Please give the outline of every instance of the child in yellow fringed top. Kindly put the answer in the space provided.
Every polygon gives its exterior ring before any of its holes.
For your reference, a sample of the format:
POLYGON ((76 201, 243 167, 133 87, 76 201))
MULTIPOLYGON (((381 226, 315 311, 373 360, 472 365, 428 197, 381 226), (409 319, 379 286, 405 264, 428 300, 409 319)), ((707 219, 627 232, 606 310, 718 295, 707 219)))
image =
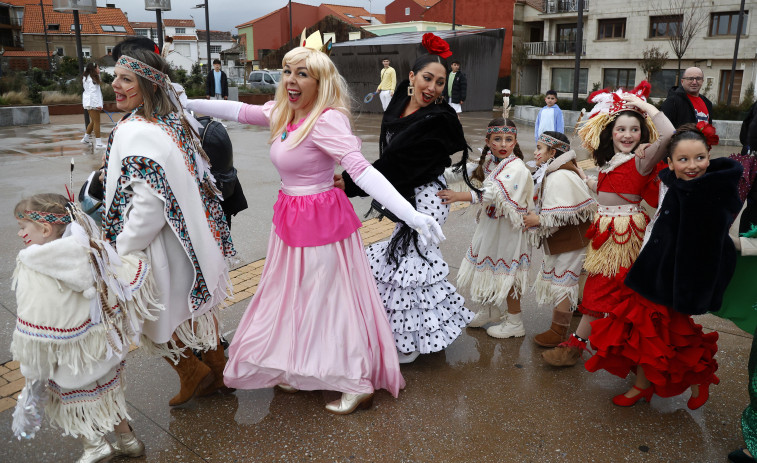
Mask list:
POLYGON ((546 131, 539 136, 534 156, 537 167, 535 174, 537 196, 536 209, 525 217, 525 223, 544 252, 544 258, 539 275, 534 286, 539 304, 552 304, 553 314, 550 329, 533 337, 536 344, 545 347, 554 347, 567 340, 568 330, 572 316, 571 309, 577 305, 579 294, 579 279, 585 258, 587 241, 585 234, 597 210, 597 205, 583 179, 587 178, 576 162, 576 153, 571 149, 567 136, 560 132, 546 131))
POLYGON ((143 320, 155 318, 146 307, 155 303, 154 288, 149 265, 142 256, 118 256, 111 246, 99 239, 99 228, 79 209, 59 194, 39 194, 23 200, 16 206, 14 214, 19 226, 18 235, 27 247, 18 253, 13 279, 17 302, 17 322, 11 346, 12 357, 18 361, 26 382, 13 415, 13 431, 17 437, 32 438, 41 425, 43 407, 52 424, 62 429, 64 434, 82 438, 84 450, 79 462, 101 461, 116 455, 135 457, 144 455, 144 444, 137 439, 129 424, 122 375, 125 357, 132 342, 137 342, 143 320), (116 430, 116 442, 111 444, 103 436, 116 430))
POLYGON ((572 366, 578 362, 591 330, 590 323, 612 311, 620 301, 618 297, 628 270, 640 252, 645 231, 649 218, 640 206, 642 199, 656 208, 659 185, 656 177, 674 129, 667 117, 645 99, 651 89, 648 82, 644 81, 631 92, 601 90, 590 95, 589 101, 596 103, 587 120, 578 131, 584 146, 592 152, 592 157, 600 169, 597 181, 587 180, 587 184, 596 192, 599 206, 593 222, 586 235, 590 240, 584 265, 588 276, 578 309, 583 315, 576 332, 565 342, 541 355, 552 366, 572 366), (635 152, 640 143, 653 143, 645 149, 645 156, 636 156, 635 152))
POLYGON ((483 181, 482 191, 478 192, 457 192, 447 189, 436 194, 444 200, 441 204, 448 204, 458 201, 480 203, 483 207, 469 250, 462 262, 458 275, 458 285, 469 286, 472 299, 487 306, 478 312, 468 326, 481 327, 488 323, 501 320, 500 324, 487 328, 487 334, 496 338, 521 337, 525 335, 519 299, 526 290, 530 263, 530 249, 527 233, 523 227, 523 218, 533 207, 533 182, 530 172, 522 160, 523 156, 517 141, 517 129, 511 119, 497 118, 488 123, 485 149, 481 157, 478 169, 472 174, 472 180, 483 181), (500 306, 506 301, 508 312, 502 316, 500 306))

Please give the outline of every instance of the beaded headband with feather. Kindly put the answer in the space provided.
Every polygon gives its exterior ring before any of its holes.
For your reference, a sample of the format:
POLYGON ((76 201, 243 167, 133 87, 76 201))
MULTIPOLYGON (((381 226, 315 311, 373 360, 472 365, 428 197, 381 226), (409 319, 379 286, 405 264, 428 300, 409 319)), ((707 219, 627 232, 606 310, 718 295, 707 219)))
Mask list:
POLYGON ((20 219, 40 223, 47 223, 53 225, 65 225, 71 223, 71 216, 67 213, 57 213, 29 210, 25 210, 22 212, 17 213, 17 218, 20 219))
POLYGON ((488 127, 487 128, 487 135, 497 133, 509 133, 517 135, 517 129, 516 127, 508 126, 490 126, 488 127))
POLYGON ((622 111, 633 111, 642 115, 649 130, 650 138, 649 142, 652 143, 660 137, 650 117, 642 111, 622 99, 623 94, 633 94, 645 101, 651 91, 651 83, 643 81, 630 92, 622 89, 613 92, 609 89, 598 90, 592 93, 587 100, 595 104, 594 108, 589 112, 589 118, 581 124, 578 134, 582 141, 585 148, 594 151, 599 147, 601 133, 622 111))

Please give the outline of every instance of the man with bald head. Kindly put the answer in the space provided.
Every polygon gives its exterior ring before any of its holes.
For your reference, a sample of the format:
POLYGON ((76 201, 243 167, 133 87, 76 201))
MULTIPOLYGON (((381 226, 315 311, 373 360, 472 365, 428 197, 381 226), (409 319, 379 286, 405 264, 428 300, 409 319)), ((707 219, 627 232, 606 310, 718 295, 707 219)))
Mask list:
POLYGON ((683 72, 680 87, 674 87, 669 91, 667 99, 662 104, 661 110, 671 122, 676 129, 686 123, 696 123, 700 121, 705 121, 711 123, 712 103, 704 96, 699 93, 702 87, 704 78, 702 70, 697 67, 690 67, 683 72))

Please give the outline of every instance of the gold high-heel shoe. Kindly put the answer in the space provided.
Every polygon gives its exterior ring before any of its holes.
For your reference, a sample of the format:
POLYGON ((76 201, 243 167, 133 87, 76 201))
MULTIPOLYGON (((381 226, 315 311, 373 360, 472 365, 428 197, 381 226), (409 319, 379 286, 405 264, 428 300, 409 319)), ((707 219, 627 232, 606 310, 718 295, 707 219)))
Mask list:
POLYGON ((299 391, 300 390, 290 385, 283 383, 281 383, 275 386, 285 393, 293 394, 299 391))
POLYGON ((342 393, 341 398, 326 405, 326 410, 334 414, 343 415, 350 414, 358 408, 363 409, 369 409, 372 405, 373 393, 364 393, 358 394, 346 393, 342 393))

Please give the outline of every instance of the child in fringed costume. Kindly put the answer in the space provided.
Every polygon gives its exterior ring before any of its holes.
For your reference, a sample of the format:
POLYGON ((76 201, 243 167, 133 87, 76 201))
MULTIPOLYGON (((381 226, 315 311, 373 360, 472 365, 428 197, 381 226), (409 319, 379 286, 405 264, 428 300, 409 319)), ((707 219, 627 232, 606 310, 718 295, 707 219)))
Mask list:
POLYGON ((709 385, 719 383, 716 372, 717 332, 703 333, 702 327, 693 321, 691 316, 719 310, 725 290, 733 274, 736 256, 734 245, 728 235, 728 230, 741 205, 736 186, 743 170, 737 162, 726 158, 709 160, 709 148, 718 141, 713 127, 703 121, 697 125, 685 124, 678 128, 670 143, 669 168, 661 171, 660 206, 648 230, 643 249, 628 273, 620 297, 622 301, 607 317, 593 322, 590 343, 598 351, 585 363, 588 371, 603 369, 624 379, 632 370, 636 375, 635 383, 630 390, 613 398, 617 406, 631 406, 644 397, 648 402, 654 393, 664 398, 679 395, 691 386, 692 393, 687 405, 692 411, 702 406, 709 398, 709 385))
POLYGON ((586 342, 591 331, 590 323, 612 311, 622 300, 618 298, 619 290, 624 288, 623 279, 640 251, 645 230, 649 219, 640 204, 643 199, 654 208, 657 204, 658 189, 657 172, 661 167, 657 165, 666 154, 668 141, 675 130, 662 112, 644 100, 652 88, 645 80, 630 93, 619 90, 613 93, 606 89, 593 93, 588 100, 596 103, 587 120, 578 131, 584 146, 592 152, 592 157, 599 167, 598 179, 587 179, 588 186, 597 192, 598 211, 586 236, 591 240, 583 267, 588 275, 578 309, 583 315, 576 330, 567 341, 541 354, 547 363, 554 366, 574 366, 586 348, 586 342), (636 156, 635 152, 640 143, 651 143, 644 157, 636 156))
POLYGON ((13 430, 17 437, 32 438, 41 425, 43 407, 52 424, 62 429, 64 434, 82 438, 84 453, 78 462, 95 462, 117 455, 136 457, 144 454, 144 445, 136 437, 129 425, 122 375, 125 357, 131 343, 137 343, 143 321, 156 318, 148 309, 148 303, 160 308, 155 301, 155 286, 149 264, 142 255, 118 256, 110 245, 99 238, 99 231, 93 221, 63 196, 55 194, 40 194, 21 201, 14 211, 26 248, 19 252, 13 278, 17 301, 17 323, 11 347, 14 360, 18 361, 26 382, 14 413, 13 430), (112 445, 103 436, 116 429, 116 441, 112 445))
POLYGON ((539 304, 549 304, 553 306, 553 314, 550 329, 533 337, 536 344, 545 347, 554 347, 567 340, 568 330, 572 315, 571 308, 577 306, 579 294, 579 279, 585 258, 588 241, 585 236, 598 207, 584 181, 585 175, 576 162, 576 153, 571 150, 568 137, 559 132, 546 131, 539 136, 534 156, 538 168, 534 175, 537 197, 534 211, 528 214, 524 221, 536 242, 544 251, 544 259, 534 287, 539 304))
POLYGON ((527 288, 528 272, 530 264, 530 248, 527 233, 523 226, 523 218, 533 207, 533 181, 530 172, 522 160, 523 156, 517 141, 517 129, 511 119, 497 118, 488 123, 485 149, 472 178, 483 182, 482 190, 478 192, 459 192, 445 190, 437 194, 448 204, 457 201, 464 201, 480 204, 479 220, 468 251, 461 264, 458 276, 458 285, 468 286, 473 300, 487 306, 479 311, 468 326, 481 327, 488 323, 501 320, 499 324, 488 327, 487 334, 496 338, 521 337, 525 335, 519 299, 527 288), (503 314, 500 307, 506 300, 507 312, 503 314))

